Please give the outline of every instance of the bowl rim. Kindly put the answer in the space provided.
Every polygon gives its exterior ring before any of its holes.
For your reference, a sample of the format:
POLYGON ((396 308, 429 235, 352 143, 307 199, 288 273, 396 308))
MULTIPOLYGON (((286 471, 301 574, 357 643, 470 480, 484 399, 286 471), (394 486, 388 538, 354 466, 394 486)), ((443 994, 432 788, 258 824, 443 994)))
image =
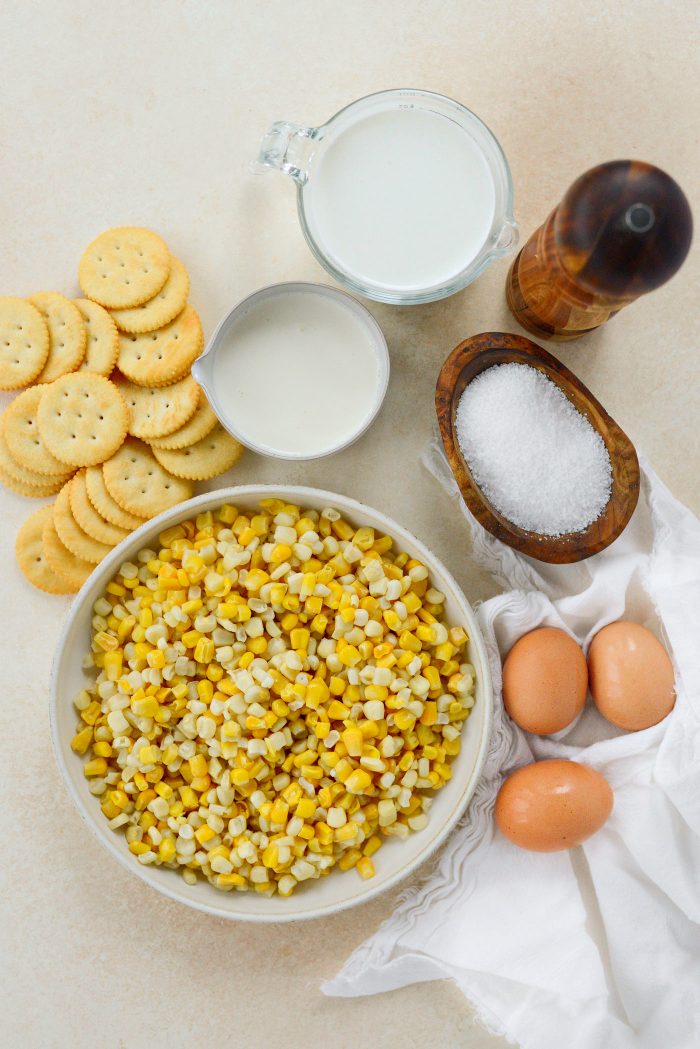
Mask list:
POLYGON ((492 733, 493 709, 493 691, 488 653, 475 612, 457 582, 441 561, 419 538, 384 513, 351 497, 323 489, 298 485, 248 484, 204 492, 146 521, 108 554, 94 570, 76 595, 61 630, 52 662, 49 691, 49 719, 54 756, 65 786, 81 819, 100 843, 124 868, 154 891, 174 901, 214 917, 264 924, 279 924, 327 917, 366 902, 391 889, 436 853, 462 816, 474 794, 485 764, 492 733), (353 895, 341 901, 310 908, 301 913, 281 914, 235 913, 189 896, 183 889, 189 887, 183 882, 181 888, 155 884, 148 878, 147 869, 134 861, 119 845, 121 838, 104 834, 97 819, 73 784, 66 760, 69 745, 62 745, 58 725, 59 694, 58 681, 67 651, 67 642, 75 622, 83 611, 88 591, 99 578, 105 581, 146 534, 154 534, 189 516, 199 508, 244 498, 255 500, 277 497, 302 503, 307 499, 319 501, 360 516, 367 511, 386 522, 386 531, 398 540, 405 538, 418 548, 428 567, 433 567, 448 580, 466 615, 470 633, 470 643, 478 653, 484 706, 481 740, 465 788, 455 800, 441 827, 420 853, 406 862, 379 884, 372 886, 371 881, 362 881, 353 895))

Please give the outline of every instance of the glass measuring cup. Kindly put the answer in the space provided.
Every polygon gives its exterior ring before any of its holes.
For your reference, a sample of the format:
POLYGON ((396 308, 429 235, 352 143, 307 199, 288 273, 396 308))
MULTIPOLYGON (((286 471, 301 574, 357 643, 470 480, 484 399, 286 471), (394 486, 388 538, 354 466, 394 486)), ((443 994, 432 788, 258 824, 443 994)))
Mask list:
POLYGON ((299 221, 312 252, 328 272, 344 287, 376 301, 398 304, 414 304, 442 299, 468 286, 493 260, 510 253, 517 243, 518 231, 513 215, 513 187, 507 160, 495 136, 473 112, 454 100, 432 92, 406 89, 380 92, 351 103, 320 127, 304 127, 285 121, 275 122, 264 137, 254 171, 278 169, 296 182, 299 221))

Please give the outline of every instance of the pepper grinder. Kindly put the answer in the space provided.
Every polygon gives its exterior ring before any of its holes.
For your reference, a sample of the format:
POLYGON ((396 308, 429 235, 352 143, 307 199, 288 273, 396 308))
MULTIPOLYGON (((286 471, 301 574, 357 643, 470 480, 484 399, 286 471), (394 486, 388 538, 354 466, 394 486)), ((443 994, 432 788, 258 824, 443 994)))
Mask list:
POLYGON ((507 279, 506 294, 509 307, 521 326, 539 337, 563 340, 575 339, 599 327, 636 298, 662 285, 675 274, 688 254, 692 236, 692 216, 687 199, 677 183, 662 170, 644 162, 623 160, 603 164, 586 171, 571 187, 543 225, 534 232, 514 260, 507 279))

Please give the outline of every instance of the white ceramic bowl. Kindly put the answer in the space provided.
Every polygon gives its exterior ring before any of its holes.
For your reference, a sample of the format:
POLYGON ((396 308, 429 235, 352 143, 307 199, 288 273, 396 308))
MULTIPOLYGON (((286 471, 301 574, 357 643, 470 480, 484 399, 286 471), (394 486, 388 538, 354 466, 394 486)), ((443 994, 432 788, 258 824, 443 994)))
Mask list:
POLYGON ((491 728, 492 692, 486 651, 474 613, 449 572, 421 542, 382 513, 345 496, 311 488, 292 486, 240 486, 202 494, 145 523, 105 558, 78 593, 61 636, 52 669, 50 711, 53 740, 58 764, 71 796, 88 827, 119 862, 153 888, 179 902, 219 917, 260 922, 294 921, 328 915, 366 901, 405 878, 439 846, 456 823, 471 798, 485 759, 491 728), (432 584, 446 594, 446 615, 450 623, 464 625, 470 635, 469 656, 477 675, 476 702, 463 731, 462 750, 453 762, 453 778, 435 795, 427 828, 402 841, 391 837, 375 856, 376 876, 364 882, 355 872, 334 870, 323 879, 306 882, 289 898, 267 898, 252 892, 220 892, 204 880, 190 887, 176 870, 140 865, 128 849, 122 833, 111 831, 83 774, 83 760, 70 750, 70 741, 76 730, 77 717, 72 700, 89 680, 80 663, 89 646, 93 605, 123 561, 132 560, 140 548, 151 546, 154 538, 167 527, 226 502, 246 510, 273 496, 317 511, 332 505, 357 526, 367 525, 392 536, 400 549, 423 561, 430 570, 432 584))
POLYGON ((311 460, 329 456, 354 444, 371 426, 380 410, 387 391, 390 372, 390 359, 386 340, 380 326, 366 307, 344 291, 323 284, 307 282, 284 282, 261 288, 240 301, 219 323, 204 351, 192 366, 192 375, 204 390, 213 409, 223 427, 242 444, 259 454, 283 460, 311 460), (364 329, 371 344, 377 362, 377 381, 371 408, 357 426, 342 439, 328 445, 321 445, 313 452, 299 453, 264 444, 252 438, 223 407, 215 377, 215 362, 217 355, 225 345, 227 336, 251 308, 265 302, 273 301, 278 297, 298 293, 312 294, 332 302, 351 313, 364 329))

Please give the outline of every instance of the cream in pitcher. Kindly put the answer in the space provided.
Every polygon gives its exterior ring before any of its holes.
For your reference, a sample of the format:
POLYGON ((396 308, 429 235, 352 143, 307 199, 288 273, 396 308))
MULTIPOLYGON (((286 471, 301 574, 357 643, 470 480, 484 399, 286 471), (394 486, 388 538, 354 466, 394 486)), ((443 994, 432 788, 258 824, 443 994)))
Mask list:
POLYGON ((495 258, 509 251, 518 238, 512 214, 512 189, 507 162, 491 131, 470 110, 440 95, 419 91, 389 91, 367 97, 345 108, 321 128, 304 128, 277 122, 264 139, 257 169, 279 168, 297 181, 300 222, 311 249, 328 271, 346 287, 379 301, 407 304, 440 299, 466 286, 495 258))

